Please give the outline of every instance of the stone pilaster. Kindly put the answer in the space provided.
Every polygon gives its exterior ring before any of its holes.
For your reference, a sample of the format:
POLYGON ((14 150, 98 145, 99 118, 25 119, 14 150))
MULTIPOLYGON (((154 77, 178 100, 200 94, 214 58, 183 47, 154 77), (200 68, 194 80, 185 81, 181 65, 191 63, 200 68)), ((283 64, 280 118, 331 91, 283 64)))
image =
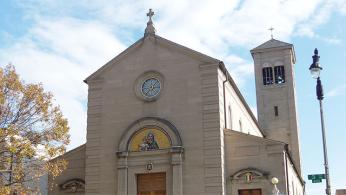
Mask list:
POLYGON ((200 69, 202 73, 201 88, 202 104, 203 126, 203 130, 204 140, 203 144, 204 158, 204 172, 205 194, 212 195, 220 195, 224 194, 223 157, 221 137, 220 128, 220 110, 219 89, 218 68, 218 64, 210 64, 208 65, 200 65, 200 69))
POLYGON ((127 189, 128 183, 128 166, 127 161, 128 153, 126 152, 118 152, 117 155, 118 156, 117 169, 118 178, 117 183, 117 195, 127 195, 128 193, 127 189))
POLYGON ((173 173, 172 171, 173 177, 173 195, 183 195, 183 180, 182 163, 183 163, 182 156, 183 151, 181 147, 177 148, 172 148, 172 152, 171 161, 172 167, 173 173))
POLYGON ((99 192, 100 182, 99 184, 100 178, 101 142, 100 134, 102 106, 102 86, 101 88, 102 81, 99 80, 95 81, 89 81, 88 103, 87 132, 86 155, 86 165, 85 172, 86 190, 85 194, 98 194, 99 192))

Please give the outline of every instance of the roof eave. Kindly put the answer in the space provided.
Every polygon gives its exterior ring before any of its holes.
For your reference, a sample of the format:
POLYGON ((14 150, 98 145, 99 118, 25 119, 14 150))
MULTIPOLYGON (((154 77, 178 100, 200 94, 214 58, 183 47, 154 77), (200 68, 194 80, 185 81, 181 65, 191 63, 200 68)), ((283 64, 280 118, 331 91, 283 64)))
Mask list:
POLYGON ((124 56, 129 53, 132 49, 136 48, 139 45, 145 40, 149 39, 153 39, 161 41, 167 44, 180 49, 184 51, 185 52, 192 54, 192 55, 209 63, 218 63, 221 61, 217 59, 204 54, 192 49, 179 44, 164 38, 154 34, 153 35, 149 34, 149 35, 143 37, 137 41, 118 55, 96 71, 84 80, 84 82, 88 84, 89 81, 94 78, 98 76, 105 69, 112 65, 115 61, 119 61, 124 56))
POLYGON ((145 37, 142 37, 134 43, 119 54, 108 62, 93 73, 87 77, 87 78, 82 81, 87 84, 89 83, 87 82, 95 78, 100 74, 106 69, 110 66, 116 61, 118 61, 122 59, 129 51, 137 47, 143 41, 145 37))
POLYGON ((293 44, 288 44, 290 45, 282 46, 266 48, 255 48, 251 50, 250 51, 253 58, 254 60, 254 54, 257 53, 267 52, 281 50, 287 49, 291 49, 292 53, 293 59, 292 58, 294 65, 296 62, 296 58, 294 46, 293 44))
POLYGON ((245 100, 245 99, 241 93, 239 89, 235 83, 232 77, 228 71, 226 67, 222 61, 219 62, 219 67, 225 75, 230 80, 228 80, 230 84, 235 91, 238 96, 243 104, 250 115, 250 116, 253 120, 255 124, 261 133, 263 137, 267 137, 266 136, 265 132, 261 129, 257 120, 249 106, 245 100))

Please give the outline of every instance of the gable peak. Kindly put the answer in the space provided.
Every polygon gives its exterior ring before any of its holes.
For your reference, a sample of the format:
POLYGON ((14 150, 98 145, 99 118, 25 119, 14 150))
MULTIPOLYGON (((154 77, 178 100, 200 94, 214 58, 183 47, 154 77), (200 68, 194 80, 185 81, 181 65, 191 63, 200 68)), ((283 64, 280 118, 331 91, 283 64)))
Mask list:
POLYGON ((271 38, 271 39, 258 46, 251 50, 251 52, 254 52, 255 50, 259 50, 272 48, 283 47, 293 47, 293 45, 289 43, 284 42, 273 38, 271 38))
POLYGON ((254 54, 259 53, 266 51, 278 50, 283 49, 287 49, 291 50, 292 58, 294 64, 296 62, 295 53, 294 47, 293 44, 292 44, 285 42, 272 38, 271 39, 256 47, 250 51, 253 57, 254 57, 254 54))
POLYGON ((154 15, 154 11, 153 13, 152 9, 149 9, 149 13, 148 11, 147 16, 149 17, 149 21, 147 22, 147 26, 145 30, 144 36, 153 35, 155 35, 155 32, 156 30, 153 24, 152 18, 154 15))

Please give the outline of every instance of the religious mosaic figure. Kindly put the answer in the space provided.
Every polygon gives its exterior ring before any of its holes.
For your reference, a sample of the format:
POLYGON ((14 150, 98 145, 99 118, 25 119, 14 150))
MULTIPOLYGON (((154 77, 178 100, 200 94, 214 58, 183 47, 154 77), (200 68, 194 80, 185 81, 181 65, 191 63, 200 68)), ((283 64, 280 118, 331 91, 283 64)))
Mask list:
POLYGON ((155 135, 151 132, 149 132, 143 139, 143 143, 139 145, 139 151, 148 151, 155 150, 159 149, 159 147, 155 139, 155 135))

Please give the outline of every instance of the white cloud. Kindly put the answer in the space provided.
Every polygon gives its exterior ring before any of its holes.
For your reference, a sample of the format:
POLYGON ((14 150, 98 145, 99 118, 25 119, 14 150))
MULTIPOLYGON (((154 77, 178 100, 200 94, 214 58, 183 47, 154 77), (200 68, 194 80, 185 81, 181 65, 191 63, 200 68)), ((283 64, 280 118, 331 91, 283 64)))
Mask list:
POLYGON ((238 86, 242 86, 250 76, 254 77, 254 70, 253 63, 234 55, 228 55, 224 60, 225 63, 228 70, 229 69, 233 79, 234 79, 238 86))
POLYGON ((335 37, 321 37, 322 40, 330 44, 334 45, 338 45, 342 44, 342 39, 335 37))
MULTIPOLYGON (((193 0, 159 1, 155 0, 143 1, 132 0, 128 1, 115 1, 101 0, 97 1, 83 0, 77 1, 29 0, 27 1, 17 1, 26 11, 25 16, 27 20, 32 20, 33 24, 26 35, 15 41, 15 44, 7 48, 0 49, 0 62, 4 64, 10 61, 14 64, 23 78, 29 82, 42 82, 47 90, 52 91, 55 95, 57 103, 61 105, 64 113, 70 121, 72 137, 72 147, 84 142, 85 138, 81 139, 77 137, 85 134, 86 118, 86 85, 81 82, 90 74, 104 64, 122 50, 131 42, 135 41, 144 30, 146 22, 145 14, 149 8, 153 8, 156 13, 154 21, 158 34, 169 39, 219 59, 224 60, 236 82, 241 85, 253 74, 253 63, 230 53, 233 47, 241 48, 247 50, 269 39, 271 33, 267 30, 271 25, 275 28, 274 37, 288 42, 292 35, 316 37, 315 28, 327 21, 333 10, 340 7, 340 13, 344 13, 345 7, 345 1, 329 0, 325 1, 319 0, 302 1, 298 0, 270 0, 266 1, 250 0, 230 0, 207 1, 193 0)), ((334 43, 338 42, 337 38, 332 37, 325 40, 334 43)))
POLYGON ((49 48, 51 52, 64 57, 64 58, 69 59, 77 63, 80 67, 87 68, 87 71, 94 71, 94 68, 114 57, 115 53, 119 52, 125 48, 123 44, 117 40, 110 30, 111 28, 105 25, 95 21, 86 21, 69 18, 63 18, 56 20, 39 20, 36 27, 31 30, 31 38, 36 41, 39 45, 45 47, 49 44, 49 48))
POLYGON ((37 13, 43 13, 53 15, 50 13, 66 14, 80 16, 80 10, 84 10, 86 18, 94 18, 104 23, 113 25, 113 28, 117 28, 117 33, 123 33, 121 29, 127 29, 126 34, 129 29, 143 30, 146 21, 145 14, 148 8, 153 8, 156 13, 154 19, 159 34, 178 42, 196 49, 207 48, 217 55, 225 49, 230 46, 238 46, 253 47, 271 37, 267 29, 271 26, 275 27, 274 37, 288 40, 296 28, 312 28, 316 23, 316 27, 328 19, 330 14, 336 6, 341 4, 339 0, 326 0, 328 1, 316 0, 305 1, 297 0, 271 0, 265 1, 247 0, 239 1, 241 0, 230 1, 226 0, 210 1, 190 0, 192 1, 178 0, 173 2, 169 1, 157 1, 153 0, 145 1, 138 1, 134 0, 126 1, 114 1, 110 3, 106 0, 92 1, 84 0, 71 2, 44 0, 31 0, 30 3, 23 3, 30 12, 30 14, 37 13))
POLYGON ((315 30, 321 26, 329 21, 332 14, 339 13, 345 15, 346 13, 346 0, 326 0, 324 1, 319 1, 316 5, 318 6, 314 13, 310 15, 310 17, 306 20, 302 22, 297 25, 297 31, 294 33, 299 36, 304 36, 317 39, 333 45, 341 44, 341 39, 340 39, 336 37, 327 37, 321 36, 315 33, 315 30))
POLYGON ((344 95, 346 94, 346 85, 341 85, 339 86, 338 86, 335 88, 331 90, 326 93, 326 96, 330 97, 334 97, 344 95))
POLYGON ((339 9, 340 8, 339 10, 341 14, 346 15, 346 0, 341 0, 343 1, 340 1, 339 9))
POLYGON ((61 18, 63 19, 53 21, 49 20, 40 20, 29 33, 10 48, 0 49, 0 60, 1 64, 12 62, 24 80, 37 83, 42 82, 46 90, 53 92, 57 104, 61 106, 64 116, 68 118, 71 129, 71 143, 70 147, 74 147, 85 142, 86 119, 87 85, 82 82, 87 76, 104 64, 122 50, 124 47, 105 27, 97 23, 80 21, 69 18, 61 18))

